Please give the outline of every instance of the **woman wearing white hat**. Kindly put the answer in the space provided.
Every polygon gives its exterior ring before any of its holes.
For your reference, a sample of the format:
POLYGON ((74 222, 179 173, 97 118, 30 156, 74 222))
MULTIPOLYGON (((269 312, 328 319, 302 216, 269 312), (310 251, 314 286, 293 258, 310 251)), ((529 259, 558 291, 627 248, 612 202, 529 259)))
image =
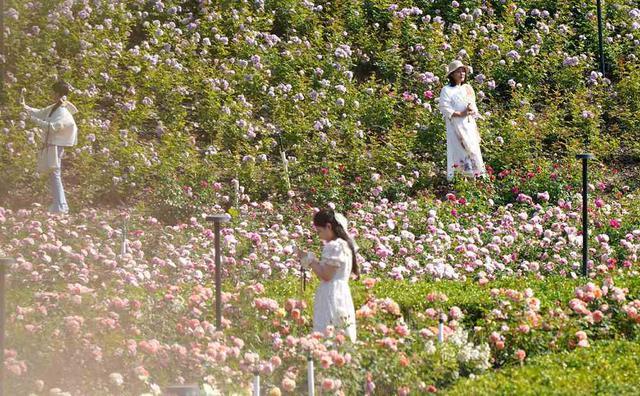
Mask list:
POLYGON ((450 83, 443 87, 440 95, 439 108, 445 119, 447 131, 447 179, 452 180, 457 170, 467 177, 483 176, 486 172, 480 149, 480 137, 475 119, 478 115, 474 90, 469 84, 465 83, 467 77, 472 71, 471 67, 464 65, 460 60, 454 60, 448 66, 446 75, 450 83))

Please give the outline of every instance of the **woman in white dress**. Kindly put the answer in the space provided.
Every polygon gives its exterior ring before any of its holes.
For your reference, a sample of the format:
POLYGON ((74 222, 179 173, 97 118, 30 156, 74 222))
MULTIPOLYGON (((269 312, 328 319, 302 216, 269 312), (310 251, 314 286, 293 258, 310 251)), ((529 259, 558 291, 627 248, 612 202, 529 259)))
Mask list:
POLYGON ((449 64, 446 75, 450 83, 442 89, 439 101, 439 108, 445 119, 447 131, 447 179, 451 182, 457 170, 465 176, 475 177, 484 176, 486 172, 480 149, 480 137, 476 122, 478 115, 475 93, 471 85, 466 83, 467 76, 471 73, 471 68, 465 65, 457 59, 449 64))
POLYGON ((321 258, 317 259, 312 253, 301 254, 301 260, 304 266, 311 268, 321 281, 314 298, 314 307, 313 330, 324 333, 328 326, 332 326, 337 330, 343 329, 352 342, 356 342, 356 332, 355 311, 348 282, 352 273, 358 277, 359 273, 356 260, 356 244, 347 232, 348 226, 347 219, 342 215, 331 210, 321 210, 314 215, 313 222, 319 236, 325 243, 321 258))

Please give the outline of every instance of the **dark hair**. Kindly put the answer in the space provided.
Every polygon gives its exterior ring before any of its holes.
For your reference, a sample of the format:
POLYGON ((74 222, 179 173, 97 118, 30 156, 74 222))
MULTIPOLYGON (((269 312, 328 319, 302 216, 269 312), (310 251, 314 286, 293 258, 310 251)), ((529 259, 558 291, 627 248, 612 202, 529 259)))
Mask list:
POLYGON ((69 84, 62 80, 58 80, 53 84, 52 88, 54 92, 60 96, 65 96, 69 94, 70 92, 70 88, 69 84))
POLYGON ((322 209, 315 214, 313 220, 313 225, 320 227, 325 227, 330 223, 336 236, 346 241, 352 253, 352 273, 356 275, 356 278, 359 278, 359 269, 357 264, 356 251, 353 241, 349 237, 346 230, 339 224, 335 217, 335 211, 331 209, 322 209))
MULTIPOLYGON (((52 88, 54 92, 55 93, 61 97, 68 95, 70 91, 70 87, 69 84, 62 80, 58 80, 53 84, 52 88)), ((52 108, 49 114, 49 118, 62 104, 63 103, 59 100, 52 108)))

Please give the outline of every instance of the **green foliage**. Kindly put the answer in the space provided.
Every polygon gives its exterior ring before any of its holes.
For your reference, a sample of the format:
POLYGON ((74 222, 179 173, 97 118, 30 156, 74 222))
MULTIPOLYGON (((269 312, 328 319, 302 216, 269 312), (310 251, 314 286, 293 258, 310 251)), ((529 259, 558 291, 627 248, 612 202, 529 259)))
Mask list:
POLYGON ((640 367, 636 356, 640 353, 640 347, 636 342, 623 341, 598 342, 590 348, 571 352, 565 351, 535 358, 522 367, 511 367, 472 379, 462 380, 443 393, 449 395, 540 395, 594 394, 609 395, 632 395, 637 393, 637 389, 640 384, 636 375, 640 367))

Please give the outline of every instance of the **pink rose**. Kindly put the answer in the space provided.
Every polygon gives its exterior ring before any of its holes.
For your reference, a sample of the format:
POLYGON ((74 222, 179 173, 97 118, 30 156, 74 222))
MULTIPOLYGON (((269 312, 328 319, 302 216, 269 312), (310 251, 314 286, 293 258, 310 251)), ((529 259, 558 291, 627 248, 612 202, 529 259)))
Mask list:
POLYGON ((401 337, 405 337, 409 335, 409 330, 407 326, 405 325, 400 324, 395 327, 395 332, 401 337))
POLYGON ((604 316, 604 314, 599 310, 595 310, 597 311, 594 311, 592 316, 595 323, 597 323, 601 322, 604 316))
POLYGON ((288 392, 292 392, 294 391, 296 386, 296 382, 293 379, 289 378, 284 378, 281 385, 284 390, 288 392))
POLYGON ((322 389, 325 391, 331 391, 335 389, 335 383, 332 379, 326 378, 322 381, 322 389))

